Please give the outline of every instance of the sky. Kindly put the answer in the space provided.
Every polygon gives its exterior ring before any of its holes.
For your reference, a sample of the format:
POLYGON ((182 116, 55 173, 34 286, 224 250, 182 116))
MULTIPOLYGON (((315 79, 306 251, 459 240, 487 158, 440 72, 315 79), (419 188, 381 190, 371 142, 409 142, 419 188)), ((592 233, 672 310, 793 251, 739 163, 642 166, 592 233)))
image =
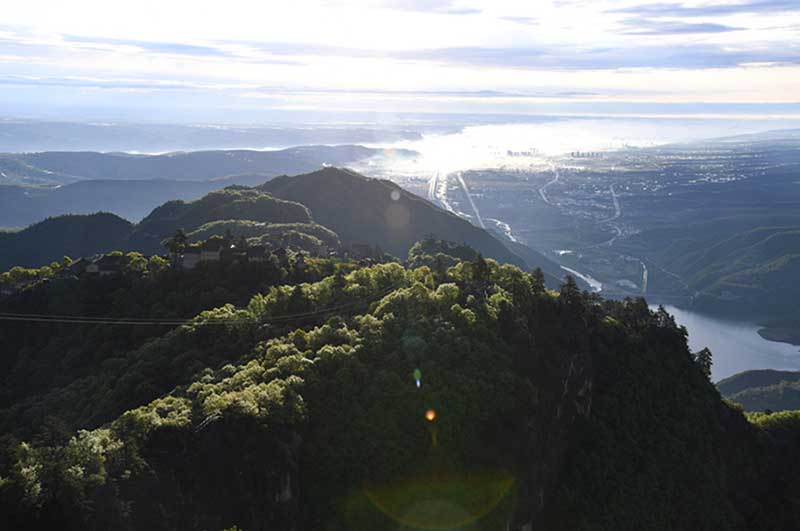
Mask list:
POLYGON ((641 0, 462 1, 436 0, 295 0, 291 2, 182 0, 28 0, 4 4, 0 25, 0 115, 9 116, 42 115, 103 109, 149 120, 184 115, 191 119, 224 121, 225 111, 282 112, 319 111, 499 113, 530 114, 662 115, 800 117, 800 0, 661 1, 641 0))

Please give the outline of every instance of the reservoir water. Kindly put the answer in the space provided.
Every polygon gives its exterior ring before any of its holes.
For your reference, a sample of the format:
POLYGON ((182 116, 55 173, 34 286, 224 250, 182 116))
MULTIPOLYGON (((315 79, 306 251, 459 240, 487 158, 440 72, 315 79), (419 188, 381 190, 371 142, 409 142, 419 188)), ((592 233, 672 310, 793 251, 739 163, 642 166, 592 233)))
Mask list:
POLYGON ((800 347, 766 340, 757 334, 759 327, 755 324, 723 320, 671 306, 665 306, 666 310, 675 317, 678 324, 685 326, 689 333, 689 346, 693 352, 707 347, 712 351, 713 357, 712 378, 715 382, 741 371, 753 369, 765 369, 800 370, 800 347))

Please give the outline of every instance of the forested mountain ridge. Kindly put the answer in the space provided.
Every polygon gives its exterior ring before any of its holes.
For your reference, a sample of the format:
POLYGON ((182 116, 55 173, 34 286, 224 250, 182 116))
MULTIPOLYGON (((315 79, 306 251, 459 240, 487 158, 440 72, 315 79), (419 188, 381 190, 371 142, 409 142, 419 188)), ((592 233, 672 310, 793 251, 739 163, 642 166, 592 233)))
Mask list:
POLYGON ((98 213, 91 215, 69 215, 50 218, 17 232, 0 232, 0 271, 4 271, 16 265, 31 266, 42 266, 61 259, 67 254, 75 257, 88 256, 104 251, 123 247, 133 225, 129 222, 111 213, 98 213))
POLYGON ((274 176, 289 173, 300 173, 318 168, 322 164, 346 164, 379 154, 379 150, 354 145, 318 146, 311 145, 272 151, 226 150, 179 152, 155 155, 65 151, 52 151, 29 153, 0 154, 0 164, 4 164, 5 179, 10 182, 18 181, 23 184, 29 174, 43 180, 47 175, 59 184, 81 180, 147 180, 156 179, 180 181, 205 181, 238 174, 255 173, 274 176))
MULTIPOLYGON (((345 247, 362 246, 376 247, 401 259, 405 258, 415 242, 432 235, 442 239, 466 244, 489 258, 523 267, 542 267, 550 285, 556 285, 564 273, 550 260, 530 249, 524 261, 488 232, 404 190, 389 181, 368 178, 352 171, 335 168, 326 168, 312 173, 290 177, 284 176, 256 187, 230 186, 210 193, 194 201, 170 201, 156 208, 138 224, 120 228, 113 245, 107 245, 105 240, 99 239, 88 254, 85 249, 53 242, 46 246, 39 246, 39 255, 45 259, 38 262, 27 258, 28 249, 39 244, 26 237, 27 231, 15 232, 15 244, 0 261, 0 269, 6 269, 14 265, 37 267, 67 255, 75 257, 118 249, 149 254, 162 252, 161 242, 180 228, 188 233, 207 234, 212 222, 218 230, 223 221, 237 236, 244 235, 251 238, 276 232, 266 225, 287 224, 302 224, 316 238, 321 234, 326 235, 324 239, 340 241, 345 247), (327 230, 319 231, 312 224, 327 230)), ((54 218, 50 223, 56 226, 61 218, 54 218)), ((92 217, 86 217, 86 222, 91 224, 92 217)), ((294 231, 304 234, 299 226, 294 231)))
POLYGON ((68 215, 49 219, 20 231, 0 233, 0 269, 4 270, 16 265, 35 267, 48 264, 65 256, 77 258, 118 249, 155 254, 164 253, 162 242, 178 229, 199 230, 198 235, 215 233, 209 223, 227 221, 232 228, 237 221, 250 221, 254 224, 245 231, 249 237, 275 232, 272 226, 277 223, 287 230, 286 224, 300 224, 293 229, 302 232, 306 227, 313 232, 317 231, 311 222, 311 216, 307 208, 300 204, 275 198, 266 193, 245 187, 230 187, 211 193, 193 202, 171 201, 157 208, 140 223, 135 225, 112 214, 68 215))
POLYGON ((748 307, 758 308, 757 315, 761 320, 766 316, 790 316, 797 312, 795 301, 800 294, 800 289, 793 280, 800 277, 800 227, 762 227, 737 234, 709 248, 686 269, 693 274, 690 284, 703 293, 697 302, 699 306, 705 305, 718 307, 725 311, 725 304, 741 307, 736 309, 727 309, 728 313, 746 314, 748 307))
POLYGON ((685 333, 665 311, 651 312, 643 300, 607 301, 582 292, 569 280, 558 292, 545 289, 541 276, 473 255, 456 244, 427 243, 414 247, 413 258, 426 264, 411 270, 394 263, 363 267, 353 262, 316 259, 304 270, 272 263, 252 264, 248 276, 219 262, 185 273, 139 264, 121 276, 39 284, 0 301, 3 312, 178 317, 226 299, 233 303, 202 312, 182 325, 120 328, 99 323, 5 323, 0 326, 9 346, 2 368, 4 436, 0 445, 0 518, 12 529, 246 529, 470 529, 792 529, 800 523, 796 507, 800 422, 794 413, 754 417, 751 422, 724 402, 687 349, 685 333), (229 294, 214 287, 222 280, 229 294))
POLYGON ((800 372, 771 370, 754 370, 742 372, 718 382, 717 386, 722 394, 728 399, 741 405, 746 411, 780 411, 800 409, 800 372))
POLYGON ((135 226, 129 237, 128 248, 150 253, 158 252, 162 241, 179 229, 195 230, 210 222, 229 221, 251 221, 264 224, 273 223, 312 223, 311 214, 307 207, 297 202, 285 201, 274 197, 267 193, 245 187, 229 187, 208 194, 193 202, 171 201, 157 208, 135 226))
MULTIPOLYGON (((650 297, 686 297, 684 304, 700 311, 742 320, 795 319, 799 317, 795 301, 800 293, 794 280, 800 272, 800 196, 796 182, 798 162, 778 161, 761 176, 754 170, 744 178, 723 185, 712 183, 700 185, 693 191, 687 186, 684 190, 676 189, 673 197, 682 197, 692 208, 679 216, 674 208, 665 210, 665 219, 633 235, 621 243, 625 251, 649 261, 668 272, 666 276, 653 276, 650 297)), ((786 152, 797 153, 797 149, 786 152)))
POLYGON ((186 201, 196 200, 206 194, 229 185, 250 185, 259 184, 269 177, 259 174, 246 174, 227 177, 223 180, 203 181, 144 180, 113 181, 103 180, 81 181, 55 188, 35 188, 23 186, 0 186, 0 227, 22 227, 46 217, 70 214, 91 214, 100 209, 110 211, 121 217, 134 221, 140 220, 165 201, 178 199, 186 201))
POLYGON ((526 261, 510 250, 489 233, 409 192, 390 181, 365 177, 355 172, 334 168, 325 168, 311 173, 291 177, 282 175, 257 187, 283 199, 301 202, 309 207, 316 221, 337 232, 345 244, 360 243, 376 244, 394 256, 405 257, 414 243, 432 234, 442 239, 466 244, 486 256, 502 262, 520 266, 539 267, 553 279, 563 279, 563 271, 549 259, 530 249, 526 261))
MULTIPOLYGON (((23 227, 44 218, 64 214, 90 214, 102 209, 136 222, 163 202, 174 199, 195 200, 205 194, 229 185, 257 185, 277 175, 310 172, 326 164, 341 166, 357 164, 367 159, 385 156, 385 150, 351 145, 309 145, 273 151, 225 150, 168 153, 159 155, 145 155, 122 153, 68 152, 0 153, 0 227, 23 227)), ((404 150, 391 150, 391 157, 406 157, 414 153, 404 150)))

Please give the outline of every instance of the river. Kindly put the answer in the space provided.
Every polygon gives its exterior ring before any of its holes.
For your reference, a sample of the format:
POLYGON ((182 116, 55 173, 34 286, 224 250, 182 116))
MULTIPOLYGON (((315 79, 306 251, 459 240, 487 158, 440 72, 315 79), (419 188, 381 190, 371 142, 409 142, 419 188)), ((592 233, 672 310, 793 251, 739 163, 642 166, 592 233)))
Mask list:
POLYGON ((765 340, 756 332, 760 327, 756 324, 723 320, 706 315, 665 305, 666 310, 673 315, 678 323, 686 327, 689 333, 689 346, 693 352, 707 346, 713 353, 712 380, 717 381, 739 372, 752 369, 767 369, 800 370, 800 347, 765 340))

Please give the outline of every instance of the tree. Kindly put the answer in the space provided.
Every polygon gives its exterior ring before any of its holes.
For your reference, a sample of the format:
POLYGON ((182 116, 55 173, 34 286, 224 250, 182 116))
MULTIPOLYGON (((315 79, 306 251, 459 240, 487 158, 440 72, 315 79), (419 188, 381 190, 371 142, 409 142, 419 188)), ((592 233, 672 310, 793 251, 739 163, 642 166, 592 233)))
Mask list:
POLYGON ((331 288, 332 292, 332 302, 337 302, 345 297, 345 290, 347 286, 347 282, 343 273, 341 269, 337 268, 333 276, 333 280, 331 288))
POLYGON ((540 266, 533 271, 532 275, 536 292, 542 291, 545 287, 545 280, 544 273, 540 266))
POLYGON ((490 272, 488 264, 480 252, 472 264, 473 279, 477 284, 479 289, 479 293, 483 294, 483 293, 488 286, 490 278, 490 272))
POLYGON ((710 379, 711 375, 711 370, 713 363, 712 357, 712 353, 709 348, 706 347, 694 354, 695 361, 699 366, 704 374, 710 379))
POLYGON ((673 316, 669 314, 663 306, 664 305, 659 305, 658 309, 656 313, 657 326, 661 328, 676 328, 677 326, 673 316))
POLYGON ((141 253, 135 252, 129 252, 126 256, 126 261, 127 263, 125 267, 126 270, 132 272, 140 273, 144 272, 147 268, 148 264, 148 259, 144 257, 141 253))
POLYGON ((293 287, 288 303, 288 310, 290 314, 302 313, 302 312, 306 311, 306 298, 301 285, 298 284, 293 287))
POLYGON ((576 282, 574 277, 571 275, 567 275, 564 282, 561 287, 559 301, 566 305, 579 305, 582 301, 582 293, 576 282))
POLYGON ((188 238, 183 229, 177 229, 175 233, 172 237, 168 239, 165 245, 169 251, 173 256, 178 256, 184 251, 187 246, 188 242, 188 238))

